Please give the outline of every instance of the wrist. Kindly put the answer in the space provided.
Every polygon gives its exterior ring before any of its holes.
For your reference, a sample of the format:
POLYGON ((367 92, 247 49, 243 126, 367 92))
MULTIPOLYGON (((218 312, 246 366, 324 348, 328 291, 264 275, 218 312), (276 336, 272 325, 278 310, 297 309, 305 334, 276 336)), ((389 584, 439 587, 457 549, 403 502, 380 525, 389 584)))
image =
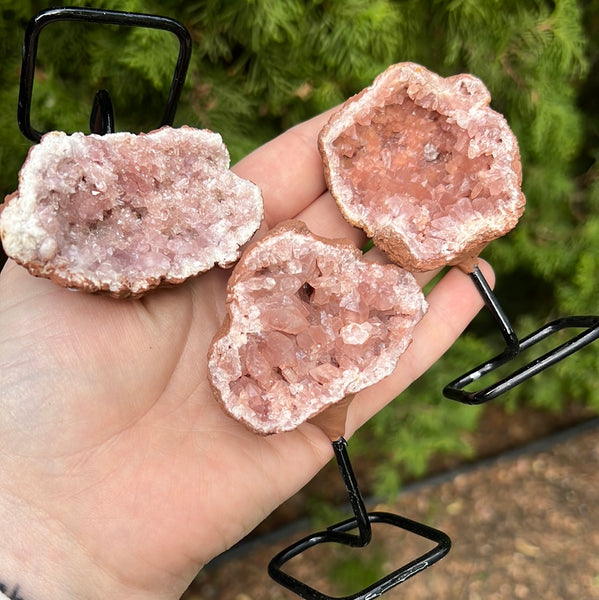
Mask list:
MULTIPOLYGON (((18 498, 5 494, 0 497, 0 508, 2 515, 0 522, 0 591, 11 600, 58 600, 74 598, 78 587, 76 579, 65 576, 65 569, 75 575, 72 562, 77 560, 77 555, 73 552, 72 543, 48 517, 18 498)), ((87 597, 85 590, 78 590, 83 592, 80 598, 87 597)))
MULTIPOLYGON (((60 522, 18 498, 0 493, 0 600, 5 600, 2 595, 11 600, 104 600, 109 597, 121 600, 165 600, 180 596, 175 587, 163 589, 153 583, 150 577, 145 578, 142 586, 137 586, 135 578, 126 579, 122 573, 116 573, 108 566, 98 561, 92 549, 83 544, 60 522)), ((131 554, 135 555, 135 548, 131 548, 131 554)))
POLYGON ((91 559, 84 550, 62 525, 41 511, 12 496, 0 495, 0 587, 0 591, 11 600, 96 600, 113 594, 114 590, 107 583, 106 575, 91 559))

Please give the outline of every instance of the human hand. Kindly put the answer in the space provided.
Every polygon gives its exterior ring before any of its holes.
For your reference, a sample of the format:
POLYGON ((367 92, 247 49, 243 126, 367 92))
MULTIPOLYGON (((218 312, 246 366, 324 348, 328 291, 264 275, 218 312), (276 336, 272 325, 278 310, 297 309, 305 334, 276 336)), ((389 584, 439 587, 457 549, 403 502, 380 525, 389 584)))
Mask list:
MULTIPOLYGON (((292 432, 266 437, 257 436, 224 414, 212 396, 207 379, 206 357, 212 337, 222 321, 228 271, 215 269, 175 288, 160 290, 137 300, 121 300, 72 292, 32 276, 9 260, 0 279, 0 584, 19 587, 23 600, 98 599, 110 596, 122 599, 178 599, 202 565, 243 537, 275 508, 307 483, 332 455, 330 440, 317 426, 307 423, 292 432)), ((264 231, 287 218, 301 218, 318 236, 351 238, 358 245, 364 241, 362 233, 346 224, 326 188, 315 138, 328 115, 322 115, 292 129, 245 158, 233 170, 261 186, 265 203, 264 231)), ((450 346, 481 306, 481 299, 466 275, 452 268, 428 295, 429 311, 417 327, 413 342, 390 377, 357 395, 348 410, 346 437, 426 370, 450 346)), ((418 282, 425 284, 433 274, 421 274, 418 282)))

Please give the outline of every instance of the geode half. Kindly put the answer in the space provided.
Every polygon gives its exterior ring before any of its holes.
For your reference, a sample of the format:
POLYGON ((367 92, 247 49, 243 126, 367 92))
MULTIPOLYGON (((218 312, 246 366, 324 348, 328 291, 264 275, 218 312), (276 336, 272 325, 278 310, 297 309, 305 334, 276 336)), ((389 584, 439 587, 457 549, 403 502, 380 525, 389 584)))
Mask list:
POLYGON ((293 429, 330 406, 386 377, 393 371, 400 356, 411 342, 413 330, 428 306, 412 274, 393 264, 381 265, 367 261, 349 240, 329 240, 313 235, 300 221, 288 221, 275 228, 264 238, 248 247, 235 267, 228 285, 227 302, 227 317, 213 341, 208 359, 210 379, 217 398, 228 413, 253 431, 264 435, 293 429))
POLYGON ((352 224, 363 229, 393 261, 407 269, 421 271, 448 265, 472 262, 488 242, 505 234, 515 226, 524 209, 525 199, 521 191, 521 165, 517 141, 503 116, 489 108, 490 93, 479 79, 466 74, 443 78, 415 63, 400 63, 390 67, 376 78, 372 85, 347 101, 330 119, 319 135, 319 147, 323 158, 328 186, 346 219, 352 224))
POLYGON ((229 171, 229 154, 219 134, 184 126, 180 128, 165 127, 146 134, 116 133, 104 135, 50 132, 31 150, 20 172, 18 191, 8 197, 0 216, 0 233, 5 252, 35 275, 49 278, 62 285, 93 292, 105 292, 117 297, 138 296, 162 284, 176 284, 218 265, 228 266, 239 258, 241 245, 247 242, 260 225, 263 213, 262 195, 257 186, 229 171))

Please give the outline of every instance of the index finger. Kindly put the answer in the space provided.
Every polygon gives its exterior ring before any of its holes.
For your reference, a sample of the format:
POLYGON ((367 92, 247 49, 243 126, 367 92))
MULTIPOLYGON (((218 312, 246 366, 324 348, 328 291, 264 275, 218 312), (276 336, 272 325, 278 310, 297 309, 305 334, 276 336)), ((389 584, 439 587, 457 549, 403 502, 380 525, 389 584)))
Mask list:
POLYGON ((317 145, 318 133, 328 120, 332 111, 328 111, 291 128, 242 159, 232 169, 236 174, 250 180, 261 188, 264 200, 265 222, 269 228, 281 221, 295 217, 326 190, 322 161, 317 145))

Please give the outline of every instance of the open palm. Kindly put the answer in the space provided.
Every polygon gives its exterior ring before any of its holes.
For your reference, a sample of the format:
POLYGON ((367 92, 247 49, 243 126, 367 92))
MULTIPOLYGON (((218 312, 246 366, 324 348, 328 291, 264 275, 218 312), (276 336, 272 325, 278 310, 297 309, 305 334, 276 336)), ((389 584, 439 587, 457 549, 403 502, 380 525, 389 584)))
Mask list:
MULTIPOLYGON (((206 357, 212 337, 222 321, 228 272, 217 268, 176 288, 160 290, 138 300, 121 300, 72 292, 32 276, 9 260, 0 278, 0 506, 0 576, 31 591, 30 598, 178 598, 204 563, 234 543, 310 479, 332 455, 329 439, 318 427, 307 423, 293 432, 267 437, 255 436, 223 413, 213 397, 207 381, 206 357)), ((315 138, 326 117, 321 116, 293 129, 253 153, 235 167, 236 173, 257 183, 263 190, 266 214, 263 230, 287 218, 301 218, 319 236, 347 237, 361 244, 362 234, 345 223, 326 190, 315 138)), ((452 269, 429 295, 430 311, 416 329, 415 339, 392 376, 356 397, 348 413, 347 435, 404 389, 446 350, 481 306, 478 296, 465 275, 452 269)))

